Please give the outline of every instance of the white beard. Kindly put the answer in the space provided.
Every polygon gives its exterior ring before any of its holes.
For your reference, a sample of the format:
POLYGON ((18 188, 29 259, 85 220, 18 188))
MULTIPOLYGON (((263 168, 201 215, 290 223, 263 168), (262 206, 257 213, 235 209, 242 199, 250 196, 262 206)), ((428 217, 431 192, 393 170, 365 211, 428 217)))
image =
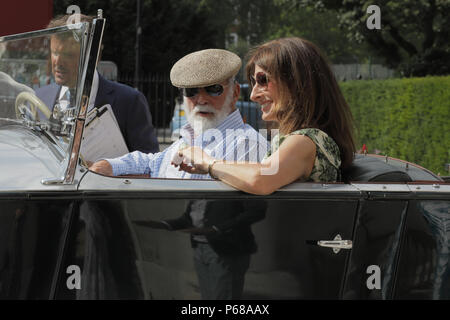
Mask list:
POLYGON ((189 110, 186 101, 186 97, 182 107, 185 112, 187 121, 191 126, 194 130, 195 135, 201 134, 207 130, 216 127, 221 124, 230 113, 232 109, 233 90, 230 89, 226 97, 222 107, 218 110, 210 105, 195 105, 193 109, 189 110), (198 112, 209 112, 213 114, 212 118, 203 117, 196 114, 198 112))

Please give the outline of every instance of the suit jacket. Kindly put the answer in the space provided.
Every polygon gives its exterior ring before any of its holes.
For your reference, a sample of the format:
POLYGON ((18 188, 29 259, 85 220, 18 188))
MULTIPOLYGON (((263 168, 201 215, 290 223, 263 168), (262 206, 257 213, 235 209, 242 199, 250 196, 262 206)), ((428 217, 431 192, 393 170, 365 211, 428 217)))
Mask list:
MULTIPOLYGON (((102 106, 106 104, 110 104, 117 120, 121 131, 130 152, 137 150, 146 153, 154 153, 159 152, 159 146, 154 128, 152 124, 152 119, 147 101, 142 93, 126 85, 104 79, 99 73, 99 82, 98 89, 94 105, 96 107, 102 106)), ((52 84, 36 90, 36 94, 48 107, 53 108, 61 90, 61 86, 56 84, 52 84)))
MULTIPOLYGON (((245 201, 239 200, 212 200, 207 202, 204 214, 203 222, 206 229, 210 229, 214 226, 219 232, 209 232, 205 234, 209 244, 218 254, 234 255, 247 254, 253 253, 257 251, 257 246, 251 228, 252 224, 265 218, 265 213, 267 205, 264 200, 249 200, 245 201)), ((163 220, 170 226, 170 230, 179 230, 193 228, 190 212, 194 199, 189 204, 183 215, 176 219, 163 220)), ((196 244, 191 234, 191 241, 193 248, 196 244)))

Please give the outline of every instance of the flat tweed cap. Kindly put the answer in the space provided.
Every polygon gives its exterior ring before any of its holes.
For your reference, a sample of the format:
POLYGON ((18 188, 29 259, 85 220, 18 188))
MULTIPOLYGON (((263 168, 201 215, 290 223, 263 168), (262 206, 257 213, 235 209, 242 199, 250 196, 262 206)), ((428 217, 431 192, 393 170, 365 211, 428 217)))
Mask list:
POLYGON ((235 54, 229 51, 220 49, 206 49, 188 54, 175 63, 170 72, 170 77, 172 84, 176 87, 187 88, 204 87, 222 83, 226 80, 237 74, 242 64, 241 59, 235 54))

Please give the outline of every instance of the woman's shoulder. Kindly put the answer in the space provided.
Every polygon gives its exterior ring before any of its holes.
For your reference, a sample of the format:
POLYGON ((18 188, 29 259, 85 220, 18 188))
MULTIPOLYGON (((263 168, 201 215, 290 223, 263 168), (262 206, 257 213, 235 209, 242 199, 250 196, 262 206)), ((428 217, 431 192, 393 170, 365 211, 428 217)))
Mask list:
POLYGON ((311 138, 320 137, 329 137, 325 132, 319 129, 315 128, 303 128, 305 129, 300 129, 292 132, 287 135, 305 135, 313 137, 311 138))
POLYGON ((335 142, 328 134, 321 130, 316 128, 303 128, 305 129, 300 129, 292 132, 287 135, 303 135, 308 137, 312 140, 317 144, 324 145, 324 146, 328 145, 332 148, 338 146, 335 142))

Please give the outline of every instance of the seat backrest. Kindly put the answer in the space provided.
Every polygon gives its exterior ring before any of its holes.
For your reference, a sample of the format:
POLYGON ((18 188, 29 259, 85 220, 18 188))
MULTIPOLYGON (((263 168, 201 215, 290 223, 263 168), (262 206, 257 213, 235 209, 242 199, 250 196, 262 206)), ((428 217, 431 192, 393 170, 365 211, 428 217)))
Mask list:
POLYGON ((344 182, 356 181, 363 182, 409 182, 413 181, 410 175, 404 170, 385 161, 381 158, 366 155, 356 154, 353 162, 351 166, 343 172, 343 178, 344 182))

